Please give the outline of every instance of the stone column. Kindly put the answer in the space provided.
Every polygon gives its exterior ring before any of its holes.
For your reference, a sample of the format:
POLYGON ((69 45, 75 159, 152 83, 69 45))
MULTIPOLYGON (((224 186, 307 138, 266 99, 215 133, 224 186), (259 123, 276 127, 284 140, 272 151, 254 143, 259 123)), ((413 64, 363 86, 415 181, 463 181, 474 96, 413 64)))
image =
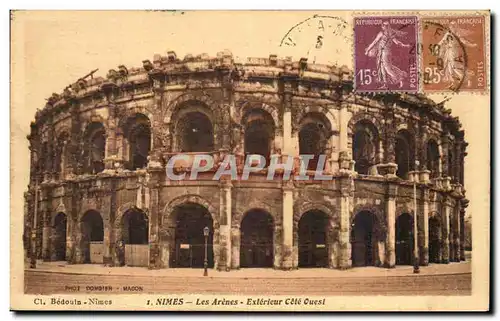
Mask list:
POLYGON ((450 246, 449 242, 450 232, 450 209, 451 205, 449 203, 448 196, 445 196, 444 199, 443 209, 442 213, 443 217, 442 223, 443 221, 442 228, 442 241, 441 239, 442 245, 442 262, 440 263, 445 263, 445 264, 449 263, 450 259, 450 246))
POLYGON ((43 229, 42 234, 43 232, 42 245, 42 257, 43 261, 51 261, 51 252, 50 250, 51 246, 51 242, 52 228, 50 225, 50 212, 46 210, 43 215, 43 229))
POLYGON ((283 235, 282 252, 282 268, 287 270, 293 268, 293 205, 294 201, 293 192, 293 181, 286 181, 282 189, 283 201, 282 208, 283 212, 282 219, 282 231, 283 235))
POLYGON ((240 252, 241 234, 240 227, 238 226, 232 226, 231 229, 231 269, 239 269, 240 267, 240 252))
POLYGON ((396 264, 396 254, 395 249, 396 237, 395 233, 396 213, 396 208, 397 186, 396 184, 389 182, 387 186, 385 204, 385 211, 387 228, 386 237, 386 242, 385 247, 386 251, 385 260, 384 264, 386 268, 394 268, 396 264))
POLYGON ((427 187, 423 187, 422 194, 422 202, 421 200, 422 207, 422 211, 419 216, 419 251, 420 265, 427 266, 429 263, 429 190, 427 187))
POLYGON ((220 233, 219 238, 220 256, 218 264, 218 270, 223 270, 228 271, 231 269, 232 255, 231 239, 232 205, 232 184, 230 180, 220 180, 220 233))
POLYGON ((340 104, 339 117, 339 126, 340 124, 339 133, 339 151, 349 151, 348 142, 348 123, 349 121, 348 104, 344 102, 340 104))
POLYGON ((339 177, 340 189, 340 221, 338 242, 339 244, 339 248, 338 269, 347 269, 352 267, 351 250, 350 236, 352 209, 353 211, 354 182, 351 172, 344 172, 343 176, 339 177))
POLYGON ((148 165, 148 172, 149 172, 147 184, 149 192, 149 205, 148 203, 149 211, 149 262, 148 269, 159 269, 161 265, 159 238, 160 215, 159 214, 159 186, 160 174, 163 168, 150 167, 151 161, 148 165))
MULTIPOLYGON (((111 202, 112 196, 106 198, 103 202, 103 210, 101 210, 101 213, 103 221, 103 229, 104 227, 103 236, 103 266, 113 266, 112 253, 112 238, 114 227, 115 220, 112 218, 116 217, 115 213, 111 213, 111 209, 112 210, 116 211, 116 207, 110 208, 112 207, 111 202)), ((114 192, 111 193, 114 194, 114 192)))
POLYGON ((107 121, 108 129, 106 132, 106 143, 104 163, 105 163, 105 169, 114 170, 114 164, 119 161, 117 158, 117 147, 116 134, 117 130, 116 125, 117 119, 115 116, 115 110, 116 106, 111 105, 108 107, 110 116, 107 121))
POLYGON ((448 170, 449 165, 448 163, 449 143, 449 136, 448 134, 444 134, 441 138, 441 176, 444 177, 449 176, 448 174, 449 168, 448 170))

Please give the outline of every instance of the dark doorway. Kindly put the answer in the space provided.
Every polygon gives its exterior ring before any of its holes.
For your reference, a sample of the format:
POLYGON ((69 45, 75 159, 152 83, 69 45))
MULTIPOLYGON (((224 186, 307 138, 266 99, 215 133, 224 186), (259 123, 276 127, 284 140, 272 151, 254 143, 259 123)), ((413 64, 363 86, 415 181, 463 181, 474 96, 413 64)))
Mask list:
POLYGON ((355 171, 359 174, 368 175, 370 167, 376 164, 376 160, 378 151, 378 133, 374 125, 370 122, 363 120, 356 123, 354 127, 352 142, 352 153, 355 164, 355 171))
POLYGON ((403 213, 397 218, 396 223, 396 265, 411 265, 413 261, 413 246, 414 242, 413 237, 413 219, 411 215, 407 213, 403 213))
POLYGON ((181 118, 177 124, 177 130, 179 142, 178 147, 181 152, 211 152, 214 148, 214 143, 213 126, 208 116, 201 112, 189 112, 181 118))
POLYGON ((99 242, 102 246, 104 235, 103 221, 99 212, 92 210, 86 213, 82 218, 82 239, 83 243, 84 263, 91 263, 91 248, 93 244, 98 245, 99 242))
POLYGON ((64 261, 66 258, 66 246, 67 224, 67 219, 65 213, 58 213, 55 218, 53 227, 54 231, 54 254, 53 258, 57 261, 64 261))
POLYGON ((441 231, 441 227, 439 219, 435 216, 429 218, 429 263, 440 263, 440 247, 441 231))
POLYGON ((137 210, 130 210, 125 213, 123 219, 124 228, 123 233, 123 239, 125 244, 148 244, 149 238, 149 229, 147 216, 141 211, 137 210))
POLYGON ((147 159, 150 151, 151 143, 151 131, 149 119, 144 114, 137 114, 134 116, 129 118, 125 129, 128 137, 129 145, 129 161, 127 165, 128 169, 133 170, 147 167, 147 159))
POLYGON ((309 211, 302 216, 298 224, 299 256, 299 267, 328 267, 328 253, 327 236, 328 216, 324 213, 320 211, 309 211))
POLYGON ((319 156, 324 153, 326 143, 321 131, 323 130, 323 125, 318 123, 308 123, 302 127, 299 133, 299 151, 300 155, 312 155, 315 157, 310 160, 309 161, 307 169, 310 170, 316 170, 318 164, 319 156))
POLYGON ((241 238, 240 261, 240 267, 272 267, 274 258, 273 243, 274 226, 272 216, 267 212, 260 210, 252 210, 247 213, 241 223, 241 238))
POLYGON ((208 267, 213 268, 214 264, 213 255, 213 221, 211 216, 206 208, 198 204, 185 204, 177 207, 175 211, 176 225, 175 235, 174 254, 172 258, 171 266, 175 267, 198 268, 203 268, 205 256, 205 238, 203 232, 204 227, 209 227, 209 233, 207 245, 207 251, 208 267))
POLYGON ((265 111, 258 109, 253 109, 247 113, 243 119, 244 127, 244 150, 245 154, 255 154, 263 156, 266 160, 266 166, 269 165, 272 144, 275 133, 274 123, 270 114, 265 111))
POLYGON ((352 258, 352 266, 371 266, 375 265, 375 250, 376 234, 375 230, 376 220, 374 214, 368 211, 361 211, 355 217, 351 232, 352 258))

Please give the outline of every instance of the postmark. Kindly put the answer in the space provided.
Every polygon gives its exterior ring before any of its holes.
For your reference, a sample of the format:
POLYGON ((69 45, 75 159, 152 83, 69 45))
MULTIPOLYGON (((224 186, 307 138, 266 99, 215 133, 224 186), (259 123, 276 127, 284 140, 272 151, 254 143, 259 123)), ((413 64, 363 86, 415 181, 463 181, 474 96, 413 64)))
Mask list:
POLYGON ((414 16, 368 16, 368 17, 354 17, 354 41, 355 87, 356 91, 373 92, 417 92, 419 88, 418 61, 417 56, 417 32, 418 18, 414 16))
POLYGON ((484 91, 487 87, 487 75, 485 49, 485 16, 448 16, 446 17, 422 17, 422 60, 423 90, 427 92, 431 91, 446 92, 469 91, 484 91))
POLYGON ((281 39, 279 46, 284 49, 289 49, 286 53, 293 53, 300 52, 303 57, 308 58, 308 62, 314 63, 323 62, 330 64, 338 65, 347 64, 345 58, 350 56, 349 50, 352 42, 352 33, 350 24, 344 19, 338 16, 321 15, 316 14, 306 19, 299 22, 290 28, 281 39))

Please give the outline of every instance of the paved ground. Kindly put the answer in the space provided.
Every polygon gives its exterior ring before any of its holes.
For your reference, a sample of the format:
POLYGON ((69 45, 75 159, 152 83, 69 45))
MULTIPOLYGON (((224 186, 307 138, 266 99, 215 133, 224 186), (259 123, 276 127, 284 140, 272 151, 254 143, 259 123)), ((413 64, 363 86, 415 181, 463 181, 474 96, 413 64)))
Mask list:
POLYGON ((68 265, 58 262, 42 263, 35 269, 26 269, 25 274, 25 289, 27 293, 49 294, 62 293, 110 293, 128 293, 132 292, 147 293, 180 293, 267 294, 283 295, 287 294, 346 295, 471 295, 471 266, 470 261, 458 263, 451 263, 446 265, 436 264, 421 268, 421 274, 415 275, 411 266, 399 266, 394 269, 388 269, 371 267, 355 268, 345 271, 326 269, 301 269, 293 271, 282 271, 270 269, 244 269, 228 272, 220 272, 209 270, 209 277, 202 277, 202 269, 170 269, 152 270, 136 267, 109 268, 97 265, 68 265), (132 287, 127 291, 124 286, 132 287))

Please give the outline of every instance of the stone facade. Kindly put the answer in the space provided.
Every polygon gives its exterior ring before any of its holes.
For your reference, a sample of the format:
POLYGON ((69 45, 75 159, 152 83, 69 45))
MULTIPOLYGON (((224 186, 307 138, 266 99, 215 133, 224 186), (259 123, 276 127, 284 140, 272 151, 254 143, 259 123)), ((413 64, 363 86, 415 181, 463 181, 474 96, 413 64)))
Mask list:
POLYGON ((396 94, 360 94, 353 92, 352 72, 345 67, 308 64, 306 58, 296 62, 272 55, 268 58, 251 58, 244 64, 235 63, 231 52, 225 51, 212 58, 205 54, 178 59, 174 52, 143 61, 143 67, 129 69, 123 66, 110 70, 105 78, 89 75, 68 86, 62 94, 53 94, 44 108, 38 111, 28 136, 31 154, 30 186, 25 194, 25 245, 28 256, 46 260, 65 260, 69 263, 100 262, 110 266, 125 265, 133 250, 128 243, 144 247, 148 268, 199 265, 199 250, 189 234, 198 219, 210 228, 210 266, 220 270, 238 269, 242 266, 268 266, 280 269, 293 269, 303 265, 345 269, 359 265, 394 266, 411 251, 415 188, 416 193, 419 259, 422 265, 464 260, 464 215, 468 202, 462 185, 466 144, 460 122, 448 110, 422 95, 396 94), (324 181, 267 181, 265 173, 252 175, 250 180, 212 180, 202 175, 196 181, 167 179, 165 165, 172 155, 181 152, 199 152, 211 154, 218 160, 231 153, 241 156, 247 153, 290 155, 296 157, 307 150, 308 154, 327 154, 325 169, 334 178, 324 181), (269 219, 244 231, 245 218, 251 211, 269 219), (181 217, 190 215, 193 220, 184 222, 181 217), (265 234, 266 224, 270 225, 269 236, 265 234))

